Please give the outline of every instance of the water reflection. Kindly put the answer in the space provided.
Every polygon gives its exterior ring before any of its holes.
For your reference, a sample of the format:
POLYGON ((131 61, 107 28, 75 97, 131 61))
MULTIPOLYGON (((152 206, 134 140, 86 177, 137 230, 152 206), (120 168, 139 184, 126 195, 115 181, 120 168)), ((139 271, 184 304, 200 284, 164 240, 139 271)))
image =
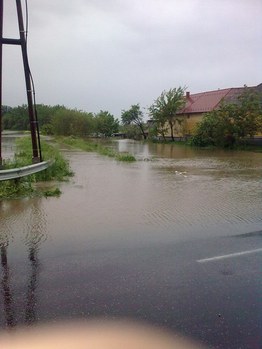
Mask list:
MULTIPOLYGON (((10 283, 11 276, 11 272, 8 263, 7 250, 10 242, 13 238, 8 220, 1 218, 0 235, 0 245, 1 255, 2 277, 1 283, 2 289, 2 293, 4 301, 4 311, 6 323, 7 327, 11 327, 15 325, 13 305, 13 300, 11 288, 10 283)), ((1 201, 0 206, 1 214, 4 210, 4 215, 8 211, 7 207, 1 201)))
POLYGON ((37 254, 37 250, 36 246, 29 248, 29 253, 28 255, 31 266, 31 271, 28 280, 27 294, 26 299, 27 297, 25 316, 25 321, 28 325, 36 321, 37 317, 36 316, 36 304, 37 306, 36 290, 38 282, 40 265, 37 254))
POLYGON ((36 291, 38 283, 40 267, 40 263, 38 257, 40 246, 46 239, 46 220, 42 210, 39 206, 34 203, 31 209, 30 218, 27 222, 25 238, 25 243, 27 247, 28 251, 28 257, 30 264, 30 272, 28 280, 26 309, 25 316, 25 320, 27 324, 35 322, 37 318, 36 315, 36 306, 37 304, 36 291))
POLYGON ((138 142, 134 140, 126 139, 122 140, 120 140, 115 143, 115 144, 117 147, 119 152, 129 152, 133 154, 135 154, 140 158, 145 159, 149 159, 151 156, 149 149, 149 144, 147 143, 138 142))
POLYGON ((37 320, 37 289, 40 269, 39 252, 41 244, 46 240, 46 223, 45 214, 41 206, 40 199, 36 200, 24 200, 24 205, 17 205, 17 201, 7 202, 2 202, 1 211, 0 245, 1 255, 2 277, 1 283, 4 308, 4 312, 5 322, 7 327, 12 327, 16 325, 17 312, 23 313, 23 309, 20 309, 14 306, 15 300, 14 292, 12 286, 13 281, 12 278, 12 274, 15 274, 15 270, 12 270, 11 264, 8 257, 8 247, 12 248, 9 243, 14 241, 15 237, 19 237, 19 232, 13 233, 12 228, 12 219, 15 208, 16 210, 16 218, 20 217, 20 222, 24 222, 23 236, 22 240, 26 248, 30 268, 27 282, 27 286, 25 304, 22 308, 25 308, 25 324, 31 324, 37 320))
POLYGON ((5 316, 6 324, 9 327, 13 327, 15 324, 14 314, 13 303, 12 292, 10 286, 10 269, 8 265, 7 254, 7 248, 6 244, 1 244, 0 248, 1 250, 1 255, 2 277, 2 282, 1 280, 2 288, 2 293, 4 301, 4 312, 5 316))
POLYGON ((24 137, 24 135, 23 133, 19 133, 19 131, 4 131, 2 134, 2 152, 4 160, 12 159, 16 150, 16 146, 15 142, 17 138, 24 137))

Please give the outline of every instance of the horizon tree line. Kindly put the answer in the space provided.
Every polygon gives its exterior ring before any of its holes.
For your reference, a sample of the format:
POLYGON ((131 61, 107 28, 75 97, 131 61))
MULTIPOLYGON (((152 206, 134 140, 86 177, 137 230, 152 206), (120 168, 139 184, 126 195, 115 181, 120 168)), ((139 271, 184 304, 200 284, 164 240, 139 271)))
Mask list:
MULTIPOLYGON (((154 101, 148 109, 148 114, 151 119, 150 127, 144 120, 144 116, 139 103, 131 105, 130 108, 121 112, 121 122, 109 112, 101 110, 96 114, 75 109, 70 109, 60 105, 50 106, 42 104, 37 105, 37 112, 40 131, 44 134, 68 136, 89 137, 87 136, 104 137, 110 137, 120 132, 126 134, 127 138, 142 139, 161 137, 165 141, 167 133, 170 133, 171 141, 175 141, 175 132, 180 132, 183 134, 185 127, 185 118, 177 113, 184 108, 186 102, 185 91, 185 87, 178 87, 163 92, 154 101)), ((258 132, 262 132, 262 100, 259 94, 246 88, 235 103, 222 103, 219 108, 203 115, 202 121, 197 126, 190 141, 192 145, 199 146, 207 146, 211 145, 223 147, 233 146, 242 142, 248 137, 252 137, 258 132)), ((2 128, 6 130, 29 130, 29 120, 27 112, 27 105, 24 105, 16 107, 2 106, 2 128)))

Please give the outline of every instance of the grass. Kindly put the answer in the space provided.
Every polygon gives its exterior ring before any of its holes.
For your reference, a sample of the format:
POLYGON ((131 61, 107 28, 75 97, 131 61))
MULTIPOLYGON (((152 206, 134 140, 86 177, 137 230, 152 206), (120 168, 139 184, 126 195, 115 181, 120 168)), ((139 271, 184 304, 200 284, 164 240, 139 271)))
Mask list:
POLYGON ((119 153, 114 157, 119 161, 131 162, 136 161, 135 157, 132 154, 128 153, 119 153))
MULTIPOLYGON (((41 142, 42 148, 43 160, 52 160, 52 164, 44 171, 18 179, 5 181, 0 181, 0 199, 18 198, 28 196, 43 196, 47 197, 52 196, 59 196, 61 193, 60 189, 56 187, 50 187, 47 189, 42 189, 33 185, 37 182, 50 181, 64 181, 74 174, 71 172, 68 161, 65 160, 59 150, 45 142, 41 142)), ((16 153, 13 161, 9 161, 4 164, 4 169, 8 169, 26 166, 32 164, 32 157, 31 140, 28 136, 17 140, 17 149, 20 150, 16 153)))
POLYGON ((72 147, 80 149, 84 151, 91 152, 95 152, 101 155, 110 157, 115 159, 119 161, 129 162, 133 162, 137 160, 136 159, 132 154, 128 153, 121 153, 116 151, 111 148, 95 142, 93 141, 80 138, 70 137, 61 137, 57 140, 72 147))
POLYGON ((3 199, 12 199, 33 195, 34 191, 32 184, 29 180, 28 182, 17 180, 10 180, 6 181, 1 181, 0 184, 0 200, 3 199))

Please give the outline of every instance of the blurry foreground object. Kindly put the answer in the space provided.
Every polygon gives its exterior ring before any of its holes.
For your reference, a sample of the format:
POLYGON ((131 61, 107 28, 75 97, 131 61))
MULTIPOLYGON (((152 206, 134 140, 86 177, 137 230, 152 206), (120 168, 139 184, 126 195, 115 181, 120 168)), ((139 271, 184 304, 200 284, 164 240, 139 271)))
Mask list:
POLYGON ((0 349, 85 349, 89 348, 96 349, 190 349, 202 349, 204 348, 178 336, 175 336, 163 330, 145 325, 141 325, 125 321, 94 321, 90 322, 79 322, 56 324, 51 324, 44 326, 38 326, 16 330, 9 332, 0 332, 0 349))

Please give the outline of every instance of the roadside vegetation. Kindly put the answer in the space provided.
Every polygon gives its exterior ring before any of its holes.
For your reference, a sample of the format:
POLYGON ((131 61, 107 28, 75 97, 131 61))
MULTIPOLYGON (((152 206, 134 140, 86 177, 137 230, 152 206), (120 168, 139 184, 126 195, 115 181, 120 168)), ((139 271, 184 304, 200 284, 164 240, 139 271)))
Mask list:
MULTIPOLYGON (((66 180, 74 174, 71 172, 68 161, 67 162, 57 148, 42 141, 42 151, 44 160, 51 160, 52 164, 45 170, 32 175, 13 180, 3 181, 0 182, 0 199, 18 198, 28 196, 59 196, 61 192, 57 185, 57 182, 66 180), (47 182, 48 180, 51 184, 44 189, 35 186, 37 182, 47 182)), ((15 155, 14 160, 5 162, 4 169, 8 169, 26 166, 31 164, 32 149, 31 148, 31 140, 28 136, 17 140, 17 148, 18 150, 15 155)))
POLYGON ((113 158, 114 158, 119 161, 133 162, 137 160, 136 159, 132 154, 123 152, 124 153, 120 153, 116 151, 110 147, 89 139, 78 138, 74 137, 70 136, 72 137, 61 137, 57 138, 57 141, 62 142, 60 143, 66 144, 74 148, 80 149, 84 151, 91 152, 95 152, 101 154, 99 155, 107 156, 113 158))

